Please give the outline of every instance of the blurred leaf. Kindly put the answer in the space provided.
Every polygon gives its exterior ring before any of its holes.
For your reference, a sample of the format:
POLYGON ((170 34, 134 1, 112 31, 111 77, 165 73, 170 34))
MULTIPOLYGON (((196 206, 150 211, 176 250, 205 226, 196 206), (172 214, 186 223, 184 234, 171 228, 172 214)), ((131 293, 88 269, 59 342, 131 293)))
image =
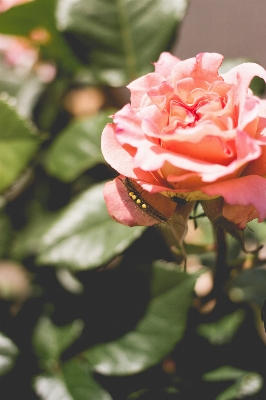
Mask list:
POLYGON ((221 367, 211 371, 204 374, 202 378, 206 381, 220 381, 235 380, 239 378, 244 375, 246 371, 236 368, 229 366, 223 366, 221 367))
POLYGON ((40 246, 40 241, 43 234, 47 229, 50 225, 54 219, 54 215, 43 211, 39 203, 34 201, 30 204, 27 216, 27 224, 24 229, 16 233, 13 243, 12 247, 11 252, 12 257, 17 260, 22 260, 29 256, 35 255, 38 253, 40 246))
POLYGON ((240 309, 233 313, 225 316, 221 319, 212 323, 200 324, 197 329, 197 333, 207 339, 211 344, 216 345, 222 345, 230 343, 243 321, 245 317, 245 312, 240 309))
POLYGON ((40 143, 40 138, 36 135, 36 131, 29 121, 21 117, 11 105, 11 98, 0 98, 0 144, 1 142, 0 151, 0 191, 7 189, 22 172, 25 168, 30 160, 34 155, 40 143))
POLYGON ((152 288, 158 287, 160 279, 163 288, 162 291, 158 290, 153 291, 154 295, 147 308, 146 313, 133 330, 117 340, 107 343, 97 345, 87 350, 84 354, 95 371, 105 375, 125 375, 137 373, 157 364, 164 357, 172 351, 174 347, 182 338, 186 325, 187 313, 191 303, 193 290, 196 278, 183 272, 178 271, 178 267, 171 263, 167 269, 165 263, 156 262, 153 266, 153 275, 152 288), (169 277, 173 278, 171 283, 169 277))
POLYGON ((114 257, 122 252, 143 233, 145 227, 136 227, 130 228, 120 224, 110 218, 107 212, 103 196, 103 188, 104 184, 100 183, 92 187, 79 195, 75 200, 56 215, 53 222, 41 239, 41 247, 38 259, 38 263, 47 265, 64 266, 74 270, 81 270, 95 268, 104 264, 114 257))
POLYGON ((228 366, 224 366, 209 372, 203 375, 203 380, 208 381, 218 381, 237 380, 233 385, 229 387, 219 395, 217 396, 215 400, 232 400, 245 398, 254 395, 262 389, 264 383, 262 378, 258 373, 245 371, 228 366))
POLYGON ((108 392, 103 389, 93 377, 91 374, 88 364, 77 360, 71 360, 63 364, 63 374, 69 390, 74 400, 111 400, 111 397, 108 392))
POLYGON ((31 74, 24 79, 23 78, 22 84, 16 94, 17 102, 17 108, 20 114, 26 117, 30 118, 32 117, 33 109, 37 102, 40 96, 44 89, 44 83, 40 81, 40 80, 35 74, 31 74))
POLYGON ((5 12, 0 14, 0 33, 9 35, 28 36, 33 30, 42 28, 46 29, 49 35, 50 36, 45 44, 40 46, 45 58, 60 62, 65 68, 72 70, 76 70, 80 65, 76 58, 67 44, 63 36, 56 28, 55 14, 56 0, 36 0, 30 2, 12 7, 5 12))
POLYGON ((250 84, 250 88, 254 94, 258 96, 262 96, 265 92, 265 83, 263 79, 259 77, 255 76, 252 80, 250 84))
POLYGON ((12 229, 10 220, 7 214, 2 210, 0 210, 0 259, 4 258, 7 254, 9 249, 9 246, 11 241, 12 233, 12 229))
POLYGON ((71 33, 83 43, 82 57, 87 59, 91 65, 93 74, 98 81, 106 83, 112 86, 121 86, 138 77, 152 70, 151 62, 157 61, 159 54, 169 48, 172 40, 175 36, 177 28, 185 13, 188 0, 144 0, 140 2, 133 0, 121 0, 117 1, 103 0, 59 0, 57 10, 58 28, 71 33))
POLYGON ((104 162, 104 159, 101 150, 101 133, 108 121, 108 117, 113 111, 108 110, 88 118, 74 121, 65 129, 56 138, 48 152, 45 166, 48 173, 66 182, 74 180, 79 174, 99 163, 104 162))
POLYGON ((56 365, 62 352, 68 348, 76 339, 78 339, 82 332, 84 323, 80 320, 74 320, 71 324, 59 327, 53 324, 51 320, 47 317, 41 317, 35 327, 33 335, 33 345, 36 353, 40 359, 42 366, 49 371, 53 369, 54 365, 56 365))
POLYGON ((64 289, 72 293, 78 295, 84 292, 84 287, 83 285, 76 277, 72 272, 65 268, 58 268, 56 271, 56 276, 58 280, 64 289))
POLYGON ((87 364, 81 361, 73 359, 63 364, 62 370, 62 374, 57 376, 41 375, 36 378, 34 384, 35 390, 42 400, 112 400, 112 399, 108 392, 104 390, 92 376, 87 364))
POLYGON ((13 342, 13 341, 0 332, 0 376, 4 375, 12 369, 16 358, 19 352, 17 347, 13 342))
POLYGON ((249 301, 256 302, 261 308, 263 304, 266 297, 266 269, 262 268, 257 268, 243 271, 232 279, 228 288, 229 292, 229 296, 232 301, 237 302, 249 301))

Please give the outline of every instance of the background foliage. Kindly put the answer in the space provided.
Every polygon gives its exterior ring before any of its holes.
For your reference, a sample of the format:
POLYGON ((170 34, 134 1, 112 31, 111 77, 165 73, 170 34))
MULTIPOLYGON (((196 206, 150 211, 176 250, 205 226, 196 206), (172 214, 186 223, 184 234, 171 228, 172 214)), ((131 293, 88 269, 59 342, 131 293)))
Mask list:
MULTIPOLYGON (((227 237, 228 252, 223 272, 215 271, 216 258, 212 228, 206 217, 197 218, 197 230, 192 220, 186 240, 188 271, 184 273, 167 241, 167 229, 137 227, 131 228, 119 225, 108 216, 102 194, 105 181, 114 177, 114 172, 105 163, 100 150, 101 133, 110 115, 128 101, 128 91, 122 86, 153 69, 151 62, 156 61, 162 51, 170 50, 187 7, 187 0, 96 0, 35 0, 11 7, 0 14, 0 44, 8 38, 12 41, 0 51, 0 273, 1 330, 0 335, 0 390, 5 399, 81 400, 196 399, 201 392, 204 399, 228 400, 247 397, 257 399, 265 398, 265 336, 260 318, 260 310, 266 296, 265 249, 256 254, 244 254, 235 240, 227 237)), ((245 234, 247 245, 251 248, 266 241, 266 226, 253 221, 245 234)), ((252 83, 256 93, 262 94, 265 87, 257 80, 252 83)), ((231 68, 235 61, 230 59, 226 67, 231 68)))

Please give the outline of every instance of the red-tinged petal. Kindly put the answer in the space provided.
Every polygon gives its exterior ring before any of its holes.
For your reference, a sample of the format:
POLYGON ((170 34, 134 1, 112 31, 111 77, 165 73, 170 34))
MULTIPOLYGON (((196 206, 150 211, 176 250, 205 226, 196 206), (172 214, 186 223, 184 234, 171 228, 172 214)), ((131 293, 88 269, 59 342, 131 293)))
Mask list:
POLYGON ((173 68, 179 61, 180 63, 180 59, 167 52, 163 52, 160 56, 158 61, 154 63, 155 68, 155 72, 166 78, 170 76, 173 68))
POLYGON ((266 218, 266 179, 262 177, 255 175, 250 175, 239 178, 217 183, 201 188, 201 191, 211 196, 222 196, 226 202, 230 205, 241 206, 248 206, 253 205, 258 212, 258 217, 260 222, 266 218))
POLYGON ((256 208, 252 205, 245 206, 241 205, 232 205, 225 203, 224 203, 222 212, 224 217, 228 220, 234 223, 238 228, 239 229, 244 230, 248 222, 252 221, 254 219, 259 218, 259 214, 256 208))
POLYGON ((124 176, 120 176, 107 184, 106 183, 104 190, 104 196, 108 212, 112 218, 121 223, 128 226, 150 226, 164 222, 168 220, 174 212, 176 208, 176 204, 166 197, 158 193, 156 194, 151 194, 145 191, 134 181, 132 184, 134 188, 134 192, 137 197, 134 201, 129 195, 129 191, 131 191, 131 187, 128 187, 127 180, 124 176), (137 198, 141 200, 141 204, 139 206, 136 202, 137 198), (141 207, 145 204, 145 209, 141 207))
POLYGON ((172 82, 176 82, 189 77, 201 79, 212 84, 214 81, 221 80, 222 82, 223 78, 218 75, 218 70, 221 65, 223 60, 223 56, 219 54, 215 53, 199 53, 196 57, 183 61, 181 61, 175 65, 172 71, 172 82))

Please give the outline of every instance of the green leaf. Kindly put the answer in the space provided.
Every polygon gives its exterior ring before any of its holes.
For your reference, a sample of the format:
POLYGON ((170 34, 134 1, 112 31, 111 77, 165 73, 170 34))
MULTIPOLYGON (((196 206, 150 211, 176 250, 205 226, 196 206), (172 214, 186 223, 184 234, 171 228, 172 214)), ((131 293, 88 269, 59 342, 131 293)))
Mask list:
POLYGON ((211 371, 204 374, 202 378, 206 381, 220 381, 235 380, 239 378, 244 374, 246 373, 246 371, 230 366, 223 366, 211 371))
POLYGON ((92 167, 99 163, 104 162, 104 159, 101 152, 101 133, 108 121, 108 116, 113 113, 110 109, 95 116, 73 122, 57 136, 48 152, 45 165, 48 173, 64 181, 68 182, 73 180, 81 173, 87 169, 92 167))
POLYGON ((243 321, 245 317, 245 312, 240 309, 233 313, 225 316, 221 319, 212 323, 200 324, 197 329, 197 333, 207 339, 211 344, 216 345, 222 345, 230 343, 243 321))
POLYGON ((41 247, 38 259, 38 263, 47 265, 64 266, 74 270, 81 270, 95 268, 108 262, 109 260, 122 252, 143 233, 145 227, 135 227, 131 228, 119 224, 110 218, 107 212, 103 196, 103 189, 104 183, 95 185, 78 196, 74 201, 55 216, 54 220, 41 239, 41 247))
POLYGON ((179 266, 172 264, 167 264, 160 262, 156 262, 153 266, 153 273, 152 285, 154 296, 148 305, 146 313, 133 330, 117 340, 107 343, 99 344, 87 350, 84 354, 95 371, 105 375, 125 375, 137 373, 157 364, 167 355, 172 351, 175 346, 182 338, 186 325, 187 313, 191 303, 193 290, 196 278, 192 275, 188 275, 179 271, 179 266), (154 289, 159 287, 159 280, 162 285, 162 290, 154 289))
POLYGON ((217 396, 216 400, 230 400, 241 399, 252 396, 259 392, 263 386, 263 378, 258 374, 254 372, 248 372, 250 373, 245 373, 242 377, 237 380, 235 384, 231 386, 223 392, 218 396, 217 396))
POLYGON ((26 226, 21 231, 17 232, 12 246, 11 252, 12 258, 18 260, 22 260, 29 256, 36 255, 39 251, 41 238, 44 233, 51 224, 54 219, 54 215, 52 213, 44 212, 40 205, 37 201, 33 201, 30 205, 28 210, 27 217, 28 222, 26 226))
POLYGON ((21 117, 11 105, 11 99, 0 99, 0 191, 7 189, 22 172, 26 167, 30 160, 34 155, 40 143, 40 138, 36 135, 36 131, 29 121, 21 117))
POLYGON ((13 341, 0 332, 0 376, 4 375, 12 369, 19 351, 18 350, 17 346, 13 343, 13 341))
POLYGON ((41 46, 41 51, 46 59, 57 61, 69 70, 76 70, 80 64, 69 47, 61 33, 56 28, 55 14, 56 0, 36 0, 27 3, 12 7, 5 12, 0 14, 0 33, 9 35, 28 36, 35 29, 43 28, 47 30, 50 36, 50 37, 46 44, 41 46))
POLYGON ((81 335, 83 328, 83 322, 80 320, 74 320, 71 324, 64 326, 58 327, 53 324, 51 320, 47 317, 41 317, 35 327, 33 334, 33 345, 36 353, 40 359, 41 364, 44 369, 51 370, 56 366, 59 360, 61 353, 65 350, 81 335))
POLYGON ((229 366, 224 366, 217 369, 204 374, 202 378, 206 381, 224 381, 235 380, 236 382, 225 390, 221 394, 217 396, 215 400, 231 400, 240 399, 251 396, 255 394, 260 391, 264 384, 263 379, 258 373, 254 372, 249 372, 229 366))
POLYGON ((73 359, 63 364, 62 371, 62 375, 53 376, 45 375, 40 375, 35 379, 34 386, 37 394, 40 396, 41 400, 53 400, 51 399, 61 400, 113 400, 112 399, 108 392, 103 389, 93 377, 88 367, 87 363, 73 359))
POLYGON ((57 11, 58 26, 60 30, 71 32, 81 41, 84 47, 82 56, 90 62, 94 76, 98 81, 106 83, 112 86, 121 86, 138 77, 152 70, 151 62, 157 61, 159 54, 169 48, 180 22, 184 17, 188 0, 144 0, 140 1, 130 0, 119 0, 115 1, 105 0, 59 0, 57 11))

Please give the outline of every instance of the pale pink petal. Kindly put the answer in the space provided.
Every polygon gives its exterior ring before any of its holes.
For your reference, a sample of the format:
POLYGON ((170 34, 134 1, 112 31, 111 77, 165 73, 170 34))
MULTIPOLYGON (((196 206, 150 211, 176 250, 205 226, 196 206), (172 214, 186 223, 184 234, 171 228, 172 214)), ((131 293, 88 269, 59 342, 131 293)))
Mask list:
POLYGON ((266 72, 264 68, 259 65, 255 63, 244 63, 235 67, 223 75, 224 81, 230 84, 234 85, 233 103, 238 107, 238 119, 241 121, 245 112, 244 109, 245 101, 245 97, 248 93, 248 90, 250 83, 254 76, 257 76, 261 78, 266 82, 266 72))
POLYGON ((258 217, 260 222, 266 218, 266 178, 255 175, 248 176, 212 184, 208 186, 201 188, 201 191, 211 196, 221 196, 224 198, 225 202, 231 205, 238 205, 247 206, 251 205, 255 207, 258 212, 258 217))
POLYGON ((253 96, 246 96, 241 115, 239 117, 238 125, 238 129, 243 130, 248 133, 253 137, 255 137, 257 129, 258 121, 259 99, 253 96))
POLYGON ((161 75, 166 78, 171 75, 171 72, 174 66, 179 62, 180 62, 180 59, 167 52, 163 52, 160 56, 158 61, 154 63, 155 67, 155 72, 161 75))
POLYGON ((176 204, 166 197, 158 193, 156 194, 150 194, 144 191, 136 182, 135 186, 140 188, 139 192, 135 191, 136 195, 140 198, 144 200, 147 206, 147 210, 146 211, 141 208, 136 203, 129 195, 129 191, 124 182, 126 177, 121 176, 106 184, 104 190, 104 196, 108 212, 113 219, 125 225, 132 226, 150 226, 163 222, 155 217, 152 212, 149 212, 149 205, 166 219, 169 219, 176 209, 176 204))
POLYGON ((201 121, 196 126, 183 129, 176 128, 173 134, 166 135, 162 135, 161 138, 164 142, 176 140, 178 142, 188 141, 192 143, 197 143, 201 141, 204 137, 209 136, 216 136, 220 137, 221 136, 224 140, 228 140, 232 139, 236 136, 236 132, 232 129, 233 130, 222 131, 214 124, 210 121, 201 121))
POLYGON ((260 77, 266 81, 266 72, 264 68, 259 65, 255 63, 244 63, 235 67, 226 73, 221 75, 227 83, 235 85, 237 90, 235 94, 235 104, 239 104, 239 99, 244 95, 242 94, 247 94, 250 83, 254 76, 260 77))
POLYGON ((130 83, 127 87, 130 90, 131 94, 131 107, 136 108, 140 107, 141 102, 143 97, 148 91, 150 88, 155 87, 159 85, 166 80, 159 74, 157 73, 150 73, 146 75, 137 79, 130 83))
POLYGON ((176 82, 182 79, 190 77, 195 78, 201 79, 207 82, 212 83, 218 80, 223 80, 221 76, 218 75, 218 70, 222 63, 223 57, 222 55, 215 53, 199 53, 196 57, 180 62, 176 64, 172 71, 172 82, 176 82))
POLYGON ((120 173, 132 178, 144 180, 154 182, 154 177, 148 172, 142 171, 138 168, 136 168, 133 162, 133 159, 130 155, 117 141, 114 134, 115 124, 107 124, 103 131, 102 136, 101 145, 103 154, 106 161, 116 170, 120 173))
POLYGON ((185 104, 187 101, 188 95, 189 95, 191 91, 195 90, 195 88, 200 89, 201 89, 204 94, 209 89, 210 85, 209 83, 201 79, 194 78, 190 77, 188 77, 176 82, 175 89, 175 93, 185 104))
POLYGON ((135 111, 133 110, 129 104, 127 104, 119 111, 114 115, 113 120, 116 125, 115 132, 116 138, 120 145, 128 144, 132 146, 137 147, 142 144, 143 141, 146 140, 144 135, 141 129, 141 119, 137 115, 135 111))

